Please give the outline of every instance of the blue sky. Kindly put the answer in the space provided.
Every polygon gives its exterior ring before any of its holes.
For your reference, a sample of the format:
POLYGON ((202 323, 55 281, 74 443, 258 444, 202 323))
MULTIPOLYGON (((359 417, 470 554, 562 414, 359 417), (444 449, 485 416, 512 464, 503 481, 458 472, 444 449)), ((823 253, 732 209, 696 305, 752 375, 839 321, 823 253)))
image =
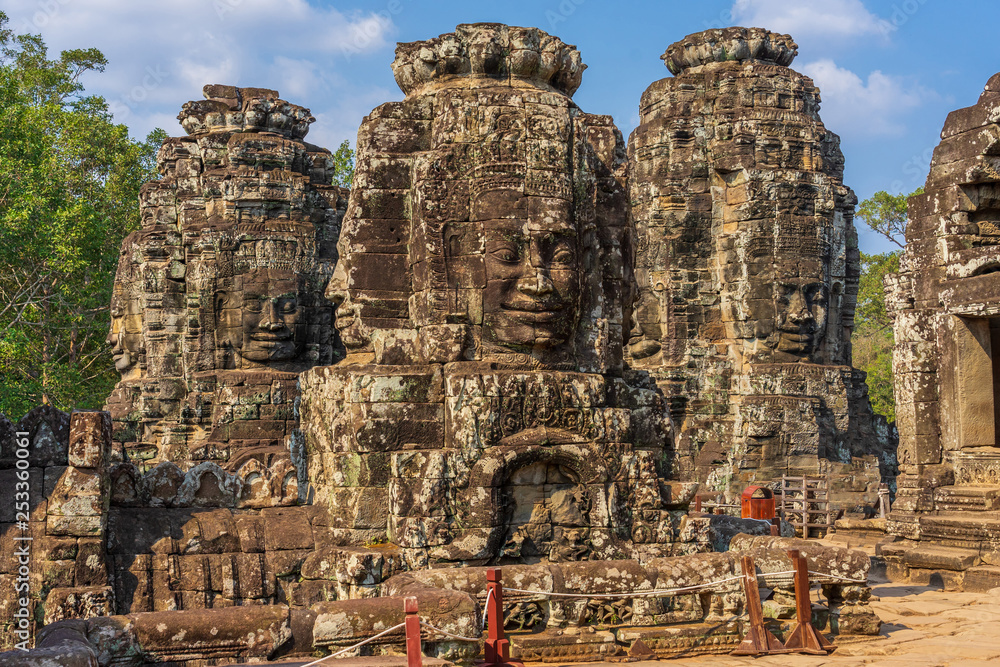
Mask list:
MULTIPOLYGON (((791 34, 800 47, 792 68, 812 76, 822 90, 822 116, 828 128, 840 134, 846 159, 845 182, 863 199, 880 189, 908 193, 922 184, 944 120, 949 110, 974 104, 988 78, 1000 69, 995 39, 1000 6, 995 0, 712 0, 609 3, 590 0, 481 1, 349 0, 5 0, 3 8, 14 31, 40 33, 53 51, 96 46, 111 60, 106 72, 85 78, 87 89, 110 100, 117 118, 139 137, 158 125, 172 135, 183 134, 175 118, 184 101, 200 98, 203 83, 220 83, 275 88, 289 101, 309 107, 317 118, 308 140, 334 149, 344 138, 353 142, 362 117, 381 102, 403 98, 389 70, 395 43, 425 39, 453 30, 458 23, 489 21, 536 26, 578 46, 588 69, 574 99, 586 112, 611 114, 626 137, 637 124, 639 96, 651 82, 669 75, 659 56, 674 42, 691 33, 731 25, 757 26, 791 34)), ((862 250, 875 253, 893 248, 865 229, 859 228, 862 250)))

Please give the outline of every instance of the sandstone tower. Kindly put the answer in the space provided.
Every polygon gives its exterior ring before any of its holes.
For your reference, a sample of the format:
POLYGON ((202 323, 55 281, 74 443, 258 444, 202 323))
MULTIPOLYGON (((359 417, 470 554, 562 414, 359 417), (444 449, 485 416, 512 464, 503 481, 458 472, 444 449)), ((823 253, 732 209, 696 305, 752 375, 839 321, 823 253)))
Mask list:
POLYGON ((693 34, 670 46, 662 57, 673 76, 653 83, 641 97, 640 124, 629 140, 629 191, 637 237, 635 271, 639 287, 626 354, 629 366, 650 371, 669 396, 678 434, 677 449, 686 466, 679 475, 735 495, 751 481, 773 482, 785 475, 828 475, 836 481, 835 503, 849 508, 874 501, 879 483, 893 474, 894 448, 885 422, 873 418, 862 373, 850 367, 850 340, 857 294, 859 258, 853 220, 855 194, 841 182, 844 162, 837 136, 826 129, 819 117, 819 92, 810 79, 789 68, 797 48, 791 37, 753 28, 730 28, 693 34))
POLYGON ((475 23, 432 40, 398 45, 393 70, 406 99, 381 105, 365 119, 359 131, 356 174, 340 241, 341 260, 327 294, 337 305, 336 323, 348 352, 345 361, 303 374, 303 422, 316 500, 330 508, 332 525, 354 545, 383 534, 403 549, 413 567, 436 561, 465 563, 559 561, 630 552, 636 545, 670 543, 674 524, 667 508, 684 500, 670 495, 673 461, 665 406, 655 386, 632 383, 622 373, 624 311, 631 294, 631 263, 623 140, 609 117, 584 113, 571 100, 585 68, 576 49, 537 29, 475 23))
POLYGON ((302 141, 314 119, 307 110, 279 99, 277 91, 214 85, 205 87, 206 100, 186 103, 178 118, 189 135, 165 140, 157 159, 161 179, 144 185, 141 196, 142 227, 123 242, 113 297, 110 341, 122 379, 107 402, 115 423, 116 456, 142 471, 164 463, 184 471, 195 466, 213 466, 217 477, 251 478, 243 492, 297 502, 300 476, 289 459, 298 373, 306 368, 333 361, 336 336, 332 328, 332 306, 322 297, 336 260, 336 241, 345 204, 340 189, 330 185, 331 153, 302 141))

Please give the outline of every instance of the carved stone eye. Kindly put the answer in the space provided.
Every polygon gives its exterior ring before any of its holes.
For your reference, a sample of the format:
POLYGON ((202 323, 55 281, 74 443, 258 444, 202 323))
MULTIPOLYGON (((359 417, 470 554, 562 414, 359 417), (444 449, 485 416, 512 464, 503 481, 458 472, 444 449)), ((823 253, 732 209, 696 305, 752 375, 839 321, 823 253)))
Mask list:
POLYGON ((257 313, 262 312, 264 299, 259 297, 246 297, 244 300, 244 307, 248 312, 257 313))
POLYGON ((502 262, 509 263, 514 263, 520 260, 519 248, 513 244, 509 246, 503 246, 492 250, 490 254, 496 259, 502 262))

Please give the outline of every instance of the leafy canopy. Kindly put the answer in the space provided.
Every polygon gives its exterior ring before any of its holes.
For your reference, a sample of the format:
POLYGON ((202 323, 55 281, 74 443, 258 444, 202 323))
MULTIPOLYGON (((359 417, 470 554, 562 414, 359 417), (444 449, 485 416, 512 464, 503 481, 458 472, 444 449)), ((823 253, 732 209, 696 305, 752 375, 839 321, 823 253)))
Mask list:
POLYGON ((332 185, 341 187, 350 188, 353 177, 354 169, 354 158, 355 152, 351 148, 348 140, 344 140, 333 154, 334 169, 333 170, 332 185))
POLYGON ((901 194, 893 195, 885 191, 878 191, 872 197, 861 202, 858 206, 855 216, 861 219, 872 229, 902 249, 906 243, 905 235, 907 223, 907 198, 923 193, 923 188, 919 188, 908 195, 901 194))
POLYGON ((854 366, 866 372, 870 399, 875 412, 884 415, 890 422, 895 421, 895 406, 893 384, 892 359, 894 340, 892 325, 885 303, 884 281, 887 275, 898 271, 901 254, 906 242, 905 235, 907 224, 907 201, 910 197, 924 193, 922 187, 907 195, 901 194, 893 195, 881 190, 858 205, 856 216, 865 222, 871 229, 898 246, 902 250, 872 255, 861 253, 861 272, 852 343, 854 366))
POLYGON ((117 379, 106 338, 110 323, 109 306, 119 247, 125 235, 139 226, 138 194, 141 184, 155 176, 155 154, 165 134, 157 129, 144 142, 130 140, 126 126, 115 123, 103 97, 86 95, 80 77, 88 71, 102 72, 108 61, 96 48, 65 51, 57 58, 50 58, 41 36, 15 34, 8 26, 8 17, 0 11, 0 410, 15 419, 40 402, 50 402, 60 408, 100 407, 117 379))

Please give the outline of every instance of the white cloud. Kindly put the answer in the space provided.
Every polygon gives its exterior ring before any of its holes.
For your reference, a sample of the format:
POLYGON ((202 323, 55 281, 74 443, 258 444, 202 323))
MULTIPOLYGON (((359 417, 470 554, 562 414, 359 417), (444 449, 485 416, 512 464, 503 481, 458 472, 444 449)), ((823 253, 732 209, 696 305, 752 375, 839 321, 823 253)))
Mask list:
POLYGON ((739 25, 765 28, 776 32, 789 34, 796 39, 837 39, 878 35, 886 38, 895 28, 893 24, 871 13, 860 0, 735 0, 731 12, 734 24, 739 25))
POLYGON ((853 71, 837 66, 833 60, 825 59, 802 65, 799 70, 813 79, 820 89, 822 102, 821 115, 826 126, 833 131, 846 136, 898 136, 906 130, 902 120, 909 111, 921 105, 932 93, 917 85, 908 85, 901 79, 876 70, 870 73, 866 81, 853 71))
MULTIPOLYGON (((202 85, 213 83, 276 88, 286 100, 312 108, 314 114, 369 94, 364 81, 351 82, 341 74, 356 59, 378 51, 391 51, 395 15, 403 5, 393 0, 380 12, 344 12, 314 5, 304 0, 173 0, 154 2, 143 0, 5 0, 4 12, 10 17, 10 28, 19 33, 40 33, 53 54, 65 49, 96 47, 110 60, 106 72, 85 76, 86 92, 103 95, 111 104, 117 121, 127 123, 134 136, 142 136, 158 125, 174 136, 183 132, 174 118, 184 101, 200 98, 202 85)), ((353 141, 357 125, 370 107, 352 117, 354 129, 343 134, 353 141)))

